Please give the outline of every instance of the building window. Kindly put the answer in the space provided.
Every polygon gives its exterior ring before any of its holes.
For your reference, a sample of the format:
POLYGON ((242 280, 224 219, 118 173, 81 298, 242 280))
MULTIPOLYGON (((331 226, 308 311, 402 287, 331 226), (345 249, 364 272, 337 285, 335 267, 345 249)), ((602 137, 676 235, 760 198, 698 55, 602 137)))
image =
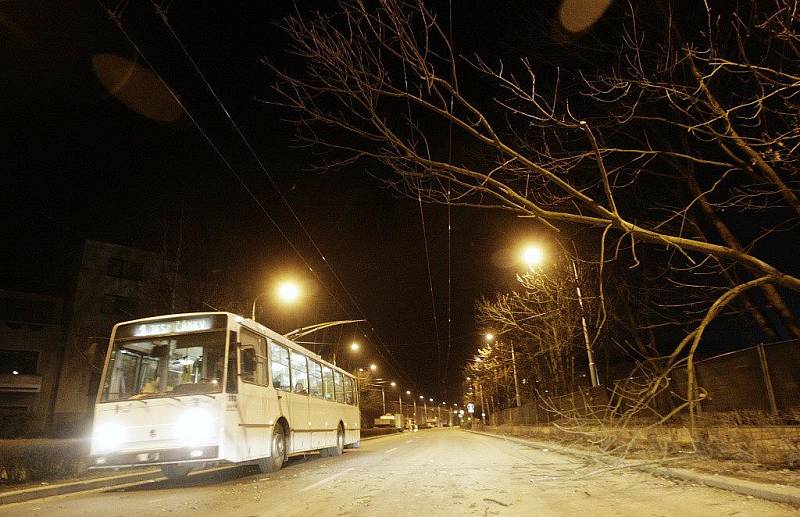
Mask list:
POLYGON ((103 298, 101 312, 105 314, 120 315, 133 316, 137 310, 138 300, 134 298, 130 297, 107 294, 103 298))
POLYGON ((24 375, 28 374, 32 375, 37 373, 38 351, 0 350, 0 374, 24 375))
POLYGON ((109 259, 107 271, 108 276, 125 279, 138 281, 142 280, 143 274, 143 263, 128 261, 117 258, 109 259))

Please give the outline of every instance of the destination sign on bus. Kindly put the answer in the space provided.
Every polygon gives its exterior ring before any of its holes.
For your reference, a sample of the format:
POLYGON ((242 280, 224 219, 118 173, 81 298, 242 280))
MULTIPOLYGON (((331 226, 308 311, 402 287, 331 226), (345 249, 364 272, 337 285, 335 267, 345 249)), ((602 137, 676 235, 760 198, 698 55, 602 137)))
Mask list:
POLYGON ((145 338, 151 336, 200 332, 217 329, 224 329, 226 325, 227 316, 214 314, 201 317, 188 317, 173 319, 169 319, 153 320, 145 322, 120 325, 117 329, 115 335, 115 339, 145 338))
POLYGON ((193 319, 153 322, 135 325, 132 333, 134 337, 143 337, 155 335, 200 331, 207 330, 213 328, 213 318, 203 318, 201 319, 193 319))

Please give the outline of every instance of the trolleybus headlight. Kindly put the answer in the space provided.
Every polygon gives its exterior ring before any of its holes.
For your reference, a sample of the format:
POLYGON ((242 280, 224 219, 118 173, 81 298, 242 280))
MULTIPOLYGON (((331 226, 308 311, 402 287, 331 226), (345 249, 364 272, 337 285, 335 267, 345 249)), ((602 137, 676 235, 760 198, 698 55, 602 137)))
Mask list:
POLYGON ((121 425, 110 423, 100 425, 94 429, 92 440, 92 444, 94 451, 100 453, 114 451, 123 442, 125 429, 121 425))
POLYGON ((177 422, 176 429, 176 434, 178 439, 188 445, 198 444, 209 440, 214 437, 215 432, 216 420, 210 411, 200 408, 191 408, 182 413, 177 422))

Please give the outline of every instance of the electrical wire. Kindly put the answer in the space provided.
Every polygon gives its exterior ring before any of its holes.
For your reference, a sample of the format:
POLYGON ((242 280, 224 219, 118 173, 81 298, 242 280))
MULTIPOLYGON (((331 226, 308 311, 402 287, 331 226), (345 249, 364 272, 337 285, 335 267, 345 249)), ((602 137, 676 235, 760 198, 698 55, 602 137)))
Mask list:
MULTIPOLYGON (((165 12, 155 1, 150 1, 167 29, 206 86, 257 164, 259 168, 267 178, 279 197, 334 278, 360 316, 364 319, 368 319, 358 303, 344 284, 307 229, 285 196, 272 175, 265 166, 263 162, 230 113, 204 74, 200 69, 196 61, 191 55, 181 39, 170 24, 165 12)), ((370 326, 375 341, 387 352, 389 359, 381 353, 382 358, 389 363, 395 362, 394 366, 400 374, 401 369, 388 348, 372 326, 370 326)), ((309 269, 326 289, 336 303, 345 313, 349 312, 336 296, 309 265, 309 269)))
MULTIPOLYGON (((166 89, 215 153, 259 208, 272 225, 289 245, 294 252, 325 289, 341 309, 348 312, 336 296, 317 274, 313 268, 256 196, 208 134, 166 81, 158 72, 122 24, 120 19, 127 4, 121 10, 119 6, 113 11, 105 6, 101 0, 96 0, 99 6, 117 26, 120 31, 166 89)), ((370 327, 376 340, 388 353, 388 357, 378 350, 380 357, 397 371, 398 375, 409 383, 409 379, 391 354, 391 352, 372 327, 370 327)), ((323 255, 322 257, 331 271, 359 312, 363 315, 364 313, 341 282, 323 255)), ((206 80, 208 87, 228 117, 244 140, 244 136, 238 128, 226 109, 206 80)), ((196 64, 181 43, 182 47, 200 75, 205 79, 196 64)), ((269 175, 247 141, 247 145, 253 153, 262 169, 269 176, 269 175)), ((163 15, 161 9, 154 3, 159 13, 163 15)), ((282 199, 287 203, 282 193, 278 191, 282 199)), ((270 176, 273 186, 278 190, 274 182, 270 176)), ((320 251, 312 241, 316 250, 322 255, 320 251)), ((292 211, 293 215, 297 219, 296 214, 292 211)))

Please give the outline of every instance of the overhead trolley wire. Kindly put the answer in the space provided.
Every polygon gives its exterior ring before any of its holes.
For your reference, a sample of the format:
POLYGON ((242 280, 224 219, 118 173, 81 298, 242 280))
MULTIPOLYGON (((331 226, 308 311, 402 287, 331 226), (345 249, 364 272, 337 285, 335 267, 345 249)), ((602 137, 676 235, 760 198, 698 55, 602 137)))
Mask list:
MULTIPOLYGON (((421 226, 426 260, 427 274, 430 294, 436 346, 436 371, 438 384, 442 383, 441 350, 437 311, 431 271, 429 250, 427 236, 424 213, 421 196, 422 186, 419 180, 417 182, 417 196, 421 221, 421 226)), ((411 121, 412 117, 410 101, 406 96, 407 111, 408 113, 408 123, 411 128, 410 135, 411 140, 410 145, 415 147, 413 125, 411 121)), ((408 93, 408 84, 405 60, 401 60, 404 82, 404 89, 408 93)))
MULTIPOLYGON (((342 281, 305 226, 258 155, 204 74, 201 69, 169 22, 165 10, 161 9, 155 1, 151 0, 152 4, 165 26, 206 86, 257 164, 279 196, 282 202, 294 219, 334 278, 356 310, 363 318, 367 320, 365 313, 342 281)), ((380 352, 381 357, 389 363, 401 373, 401 368, 392 355, 388 348, 372 326, 370 326, 375 341, 387 351, 388 358, 380 352)), ((326 289, 340 308, 347 313, 348 311, 331 290, 325 285, 326 289)), ((310 270, 324 286, 324 283, 309 266, 310 270)))
MULTIPOLYGON (((448 277, 447 296, 447 345, 446 349, 444 370, 441 381, 443 390, 447 384, 452 336, 452 257, 451 253, 452 249, 451 242, 452 227, 451 212, 451 182, 448 178, 446 203, 447 209, 447 273, 448 277)), ((452 163, 452 118, 448 119, 448 163, 452 163)), ((448 0, 449 23, 448 28, 449 38, 451 48, 453 45, 453 41, 452 28, 453 24, 452 9, 452 0, 448 0)), ((450 113, 452 117, 453 113, 454 99, 451 91, 450 98, 450 113)), ((446 394, 442 392, 442 397, 446 394)))
MULTIPOLYGON (((113 11, 104 5, 103 0, 96 0, 99 6, 117 26, 120 31, 177 103, 225 166, 229 170, 286 242, 342 310, 348 312, 338 298, 316 273, 313 268, 300 251, 293 243, 231 164, 176 93, 159 73, 122 24, 120 18, 127 5, 119 5, 113 11)), ((248 147, 262 169, 267 175, 282 199, 305 232, 320 255, 356 308, 363 316, 364 314, 349 292, 344 286, 297 217, 253 150, 208 82, 170 26, 171 31, 215 98, 222 108, 224 112, 248 147)), ((378 350, 381 357, 388 362, 407 383, 409 379, 373 327, 370 327, 376 340, 388 353, 388 357, 378 350)), ((163 12, 157 4, 153 3, 158 12, 169 26, 163 12)))

